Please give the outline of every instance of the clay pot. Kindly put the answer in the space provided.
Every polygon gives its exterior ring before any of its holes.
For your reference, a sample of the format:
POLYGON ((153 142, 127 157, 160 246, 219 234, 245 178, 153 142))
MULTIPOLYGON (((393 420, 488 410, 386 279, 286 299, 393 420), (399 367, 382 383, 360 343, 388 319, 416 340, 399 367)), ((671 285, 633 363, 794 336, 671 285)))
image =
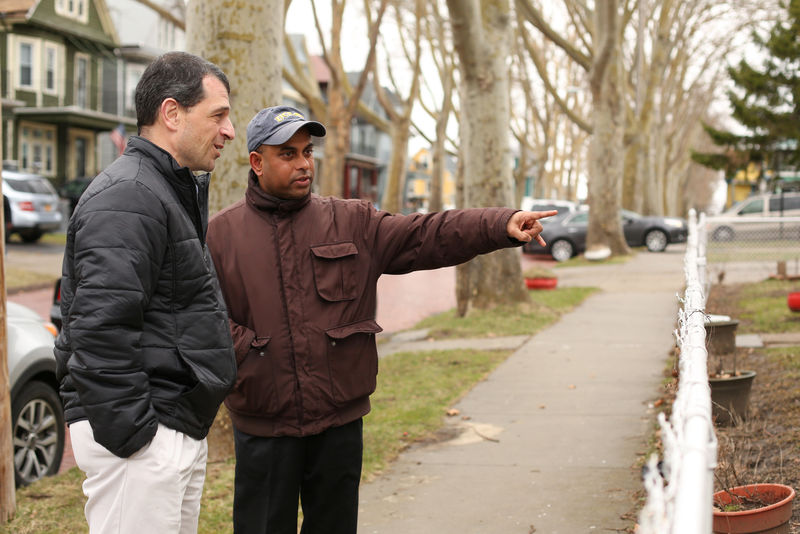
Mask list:
POLYGON ((725 512, 714 509, 713 514, 713 534, 789 534, 789 524, 792 514, 792 501, 795 496, 795 491, 791 487, 779 484, 769 484, 765 483, 741 486, 714 493, 713 498, 715 505, 723 508, 727 505, 739 502, 739 497, 749 497, 765 502, 765 507, 748 510, 725 512))
POLYGON ((525 278, 525 284, 528 289, 552 289, 556 288, 557 284, 557 278, 544 278, 534 277, 532 278, 525 278))

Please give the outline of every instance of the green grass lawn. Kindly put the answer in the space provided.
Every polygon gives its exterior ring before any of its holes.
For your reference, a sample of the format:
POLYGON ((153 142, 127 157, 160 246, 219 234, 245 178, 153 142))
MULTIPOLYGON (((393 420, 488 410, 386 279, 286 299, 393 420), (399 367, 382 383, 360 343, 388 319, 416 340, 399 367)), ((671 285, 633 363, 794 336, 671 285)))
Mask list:
MULTIPOLYGON (((510 355, 510 351, 452 350, 392 354, 381 359, 377 390, 372 397, 372 411, 364 420, 364 460, 363 479, 368 480, 381 472, 404 449, 414 442, 435 439, 436 433, 444 424, 446 410, 489 374, 510 355)), ((455 336, 473 337, 491 335, 531 334, 556 321, 562 313, 570 310, 596 290, 583 288, 566 288, 547 291, 531 291, 531 304, 519 310, 503 309, 473 312, 467 319, 456 318, 452 311, 423 321, 413 328, 431 328, 455 336)), ((87 532, 83 512, 84 499, 80 486, 83 476, 76 467, 64 474, 48 478, 17 491, 17 517, 6 525, 0 526, 0 534, 69 534, 87 532)), ((231 532, 234 464, 232 460, 208 464, 200 520, 200 534, 215 534, 231 532)))
POLYGON ((29 288, 50 287, 55 283, 56 278, 51 274, 47 274, 20 268, 10 267, 6 265, 5 274, 6 278, 5 281, 7 291, 20 290, 29 288))

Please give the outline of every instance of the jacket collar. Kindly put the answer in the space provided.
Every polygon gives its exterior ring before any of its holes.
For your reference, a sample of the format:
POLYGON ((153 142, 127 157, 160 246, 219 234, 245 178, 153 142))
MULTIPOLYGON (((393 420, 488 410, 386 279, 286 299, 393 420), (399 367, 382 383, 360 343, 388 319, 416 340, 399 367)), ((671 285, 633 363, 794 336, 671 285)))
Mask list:
MULTIPOLYGON (((191 171, 186 167, 181 167, 171 154, 162 148, 143 137, 137 136, 130 136, 125 152, 127 154, 143 154, 153 161, 159 169, 162 175, 169 178, 176 178, 179 185, 194 184, 198 183, 191 171)), ((198 182, 208 184, 208 176, 207 174, 198 182)))
POLYGON ((310 201, 311 192, 299 199, 283 199, 270 195, 262 190, 258 183, 256 175, 251 169, 248 174, 248 184, 245 196, 247 204, 258 210, 265 211, 271 211, 285 213, 297 211, 304 207, 310 201))

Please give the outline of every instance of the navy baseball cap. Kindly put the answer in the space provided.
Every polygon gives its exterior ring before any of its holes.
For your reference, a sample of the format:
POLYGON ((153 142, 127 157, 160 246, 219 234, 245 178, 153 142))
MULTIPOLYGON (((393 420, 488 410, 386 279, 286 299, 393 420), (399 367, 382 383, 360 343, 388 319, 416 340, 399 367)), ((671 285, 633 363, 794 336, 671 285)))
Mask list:
POLYGON ((247 126, 247 148, 250 153, 262 145, 280 145, 288 141, 300 128, 307 126, 311 135, 318 137, 326 136, 326 129, 322 124, 316 121, 307 121, 300 111, 290 106, 276 106, 263 109, 257 113, 247 126))

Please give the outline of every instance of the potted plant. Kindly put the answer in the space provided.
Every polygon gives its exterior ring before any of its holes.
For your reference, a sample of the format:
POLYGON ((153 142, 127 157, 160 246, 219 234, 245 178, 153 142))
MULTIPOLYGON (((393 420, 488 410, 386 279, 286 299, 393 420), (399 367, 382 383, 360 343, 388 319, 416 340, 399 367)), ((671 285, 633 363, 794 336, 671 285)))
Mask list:
POLYGON ((539 266, 533 266, 526 269, 523 273, 523 275, 527 289, 554 289, 557 285, 557 277, 552 270, 539 266))
POLYGON ((739 534, 770 533, 777 534, 789 532, 789 524, 792 514, 792 502, 795 495, 794 488, 781 484, 760 483, 739 486, 717 492, 713 496, 714 507, 713 514, 713 534, 739 534))
POLYGON ((737 366, 735 334, 739 322, 727 316, 715 315, 708 315, 705 322, 707 345, 709 353, 709 384, 711 389, 712 413, 715 421, 722 425, 736 424, 738 420, 746 420, 752 383, 756 375, 756 371, 746 370, 739 370, 737 366), (725 366, 724 361, 729 355, 732 359, 732 366, 725 366))

